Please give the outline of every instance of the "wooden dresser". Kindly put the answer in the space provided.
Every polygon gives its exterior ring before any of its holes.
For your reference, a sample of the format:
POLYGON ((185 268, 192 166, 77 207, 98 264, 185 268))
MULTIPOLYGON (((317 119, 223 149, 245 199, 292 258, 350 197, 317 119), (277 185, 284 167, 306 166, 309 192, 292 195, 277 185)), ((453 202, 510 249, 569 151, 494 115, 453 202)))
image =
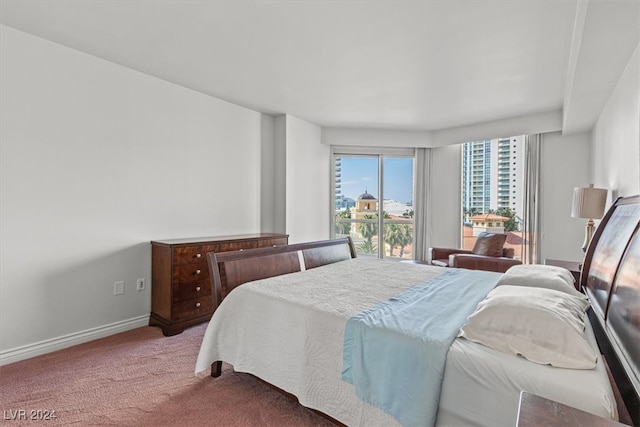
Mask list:
MULTIPOLYGON (((264 247, 288 245, 288 235, 272 233, 164 240, 152 241, 152 305, 149 325, 160 326, 166 336, 179 334, 187 327, 210 319, 214 311, 211 282, 206 253, 211 252, 223 252, 264 247)), ((223 294, 226 289, 223 282, 223 294)))

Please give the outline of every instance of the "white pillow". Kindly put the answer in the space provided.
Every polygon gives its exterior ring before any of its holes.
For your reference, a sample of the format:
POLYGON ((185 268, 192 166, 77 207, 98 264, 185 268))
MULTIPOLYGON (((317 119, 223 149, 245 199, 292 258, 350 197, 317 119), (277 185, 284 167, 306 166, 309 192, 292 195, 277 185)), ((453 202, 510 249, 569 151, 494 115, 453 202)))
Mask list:
POLYGON ((586 297, 575 297, 563 292, 541 288, 503 285, 496 287, 478 305, 475 312, 468 317, 466 325, 461 328, 459 336, 509 354, 520 355, 533 362, 562 368, 583 369, 595 369, 598 354, 588 343, 584 334, 586 310, 590 304, 586 297))
POLYGON ((535 264, 523 264, 513 266, 508 269, 498 281, 497 286, 501 285, 524 286, 537 287, 551 289, 564 292, 576 296, 584 296, 574 286, 575 281, 571 272, 564 268, 555 266, 535 264))

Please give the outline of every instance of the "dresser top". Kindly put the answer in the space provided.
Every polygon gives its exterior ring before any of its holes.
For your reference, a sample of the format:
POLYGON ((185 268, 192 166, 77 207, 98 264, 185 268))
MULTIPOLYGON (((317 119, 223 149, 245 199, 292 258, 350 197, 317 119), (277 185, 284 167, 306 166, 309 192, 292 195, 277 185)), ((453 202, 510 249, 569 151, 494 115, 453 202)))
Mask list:
POLYGON ((229 235, 221 236, 203 237, 183 238, 156 240, 151 241, 152 244, 172 245, 204 243, 217 242, 221 242, 233 240, 252 240, 268 238, 281 238, 288 237, 288 234, 274 233, 254 233, 252 234, 229 235))

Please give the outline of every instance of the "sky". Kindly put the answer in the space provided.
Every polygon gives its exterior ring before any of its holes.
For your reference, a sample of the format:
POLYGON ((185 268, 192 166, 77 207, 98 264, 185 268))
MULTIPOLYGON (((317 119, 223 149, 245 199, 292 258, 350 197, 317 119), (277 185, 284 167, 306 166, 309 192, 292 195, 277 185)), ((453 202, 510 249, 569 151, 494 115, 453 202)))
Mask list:
MULTIPOLYGON (((341 170, 341 187, 343 196, 351 198, 355 200, 366 191, 371 194, 379 200, 378 181, 378 159, 374 157, 354 156, 342 156, 341 170)), ((405 203, 410 203, 413 199, 413 157, 384 157, 383 168, 385 180, 383 184, 384 192, 383 199, 393 199, 405 203)))

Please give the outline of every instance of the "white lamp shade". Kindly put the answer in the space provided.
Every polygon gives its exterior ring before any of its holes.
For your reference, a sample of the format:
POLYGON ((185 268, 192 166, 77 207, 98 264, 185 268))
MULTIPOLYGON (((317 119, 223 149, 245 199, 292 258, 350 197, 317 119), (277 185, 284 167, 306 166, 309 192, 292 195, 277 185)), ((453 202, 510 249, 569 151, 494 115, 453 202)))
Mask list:
POLYGON ((594 188, 592 183, 589 187, 576 187, 574 190, 571 216, 573 217, 591 219, 599 219, 603 217, 607 195, 607 189, 594 188))

